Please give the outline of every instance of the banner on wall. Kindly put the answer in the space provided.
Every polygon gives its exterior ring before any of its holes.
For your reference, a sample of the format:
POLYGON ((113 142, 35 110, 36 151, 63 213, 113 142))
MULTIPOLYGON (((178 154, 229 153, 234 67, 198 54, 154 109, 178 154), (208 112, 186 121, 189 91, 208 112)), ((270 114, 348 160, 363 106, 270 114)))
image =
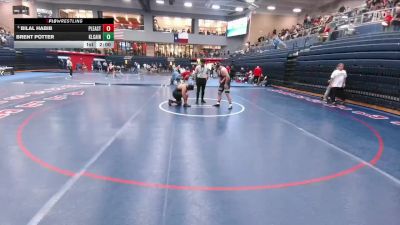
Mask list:
POLYGON ((174 42, 177 43, 186 44, 188 43, 188 39, 189 37, 188 33, 184 32, 182 33, 174 34, 174 42))
MULTIPOLYGON (((117 40, 124 40, 124 30, 120 29, 115 29, 114 32, 114 39, 117 40)), ((115 25, 114 26, 115 28, 115 25)))

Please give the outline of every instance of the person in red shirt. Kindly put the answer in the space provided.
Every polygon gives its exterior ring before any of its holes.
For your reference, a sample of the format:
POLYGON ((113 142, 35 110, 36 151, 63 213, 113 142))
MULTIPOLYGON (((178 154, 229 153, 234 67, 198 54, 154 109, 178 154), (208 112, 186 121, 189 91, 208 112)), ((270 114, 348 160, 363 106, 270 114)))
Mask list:
POLYGON ((393 17, 390 13, 390 10, 389 12, 385 12, 384 22, 383 20, 382 24, 384 28, 384 31, 390 31, 392 20, 393 22, 393 17))
POLYGON ((225 68, 226 68, 229 74, 230 74, 231 69, 230 66, 226 66, 225 68))
POLYGON ((190 68, 186 68, 185 72, 184 72, 180 75, 182 76, 184 80, 188 80, 192 72, 188 69, 190 68))
POLYGON ((258 85, 261 80, 260 79, 262 75, 262 70, 258 65, 254 70, 254 84, 258 85))
POLYGON ((330 32, 331 32, 331 29, 329 24, 327 24, 324 29, 322 35, 321 33, 322 42, 326 42, 324 41, 328 40, 330 32))

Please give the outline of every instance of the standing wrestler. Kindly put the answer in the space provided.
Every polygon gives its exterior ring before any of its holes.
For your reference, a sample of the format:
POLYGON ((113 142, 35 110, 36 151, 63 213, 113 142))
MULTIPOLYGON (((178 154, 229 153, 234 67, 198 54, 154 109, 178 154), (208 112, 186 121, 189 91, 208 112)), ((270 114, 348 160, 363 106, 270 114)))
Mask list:
POLYGON ((222 66, 218 63, 216 66, 216 70, 220 80, 220 83, 218 93, 218 97, 217 104, 213 105, 216 107, 220 107, 220 103, 222 98, 222 93, 225 92, 227 98, 229 103, 229 107, 228 108, 229 110, 233 108, 231 95, 230 94, 230 87, 231 79, 227 70, 224 66, 222 66))

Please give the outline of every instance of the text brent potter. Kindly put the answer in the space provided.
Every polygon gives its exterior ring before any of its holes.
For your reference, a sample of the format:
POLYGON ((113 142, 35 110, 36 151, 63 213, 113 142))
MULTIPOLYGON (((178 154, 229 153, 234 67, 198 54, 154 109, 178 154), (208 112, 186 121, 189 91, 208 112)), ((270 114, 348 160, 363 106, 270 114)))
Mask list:
POLYGON ((54 35, 16 35, 16 40, 54 40, 54 35))

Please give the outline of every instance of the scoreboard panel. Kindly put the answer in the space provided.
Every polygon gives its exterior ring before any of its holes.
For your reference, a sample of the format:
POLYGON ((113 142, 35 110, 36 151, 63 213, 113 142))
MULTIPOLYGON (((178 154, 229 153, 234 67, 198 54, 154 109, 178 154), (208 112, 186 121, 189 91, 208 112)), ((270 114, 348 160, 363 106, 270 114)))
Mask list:
POLYGON ((14 47, 17 48, 114 48, 114 19, 112 18, 77 19, 61 18, 39 18, 35 19, 29 18, 14 18, 14 47))

